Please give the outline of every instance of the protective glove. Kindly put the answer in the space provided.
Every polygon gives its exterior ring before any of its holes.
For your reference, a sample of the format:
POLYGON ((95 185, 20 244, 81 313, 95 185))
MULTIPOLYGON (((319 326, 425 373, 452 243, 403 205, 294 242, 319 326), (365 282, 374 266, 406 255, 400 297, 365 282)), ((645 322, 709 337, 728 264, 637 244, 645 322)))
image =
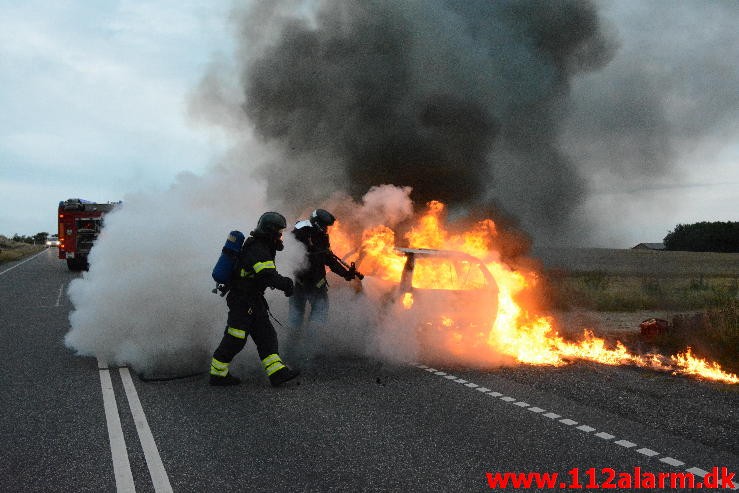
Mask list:
POLYGON ((287 277, 285 277, 284 285, 283 287, 283 291, 286 297, 291 297, 294 291, 294 284, 291 278, 287 277))
POLYGON ((354 265, 352 265, 347 271, 345 275, 344 276, 345 280, 350 281, 354 279, 356 275, 356 269, 354 265))

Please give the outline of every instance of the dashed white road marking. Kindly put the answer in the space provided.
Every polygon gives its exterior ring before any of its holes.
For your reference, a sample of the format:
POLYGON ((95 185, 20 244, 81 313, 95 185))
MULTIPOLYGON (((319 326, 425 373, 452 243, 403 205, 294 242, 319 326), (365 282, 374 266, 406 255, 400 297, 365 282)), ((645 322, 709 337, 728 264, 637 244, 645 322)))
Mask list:
POLYGON ((704 477, 708 474, 708 471, 706 471, 697 467, 692 467, 688 469, 686 469, 686 472, 689 472, 697 476, 704 477))
POLYGON ((644 455, 650 457, 652 457, 656 455, 659 455, 659 452, 652 450, 648 448, 641 448, 637 450, 636 451, 636 452, 644 455))
POLYGON ((615 436, 611 434, 603 432, 600 432, 595 434, 596 437, 606 440, 610 440, 614 438, 615 438, 615 436))
MULTIPOLYGON (((563 417, 553 412, 548 412, 544 409, 519 400, 512 396, 508 396, 457 377, 432 369, 435 374, 459 383, 464 383, 466 387, 474 388, 475 390, 500 400, 541 415, 552 420, 557 420, 561 423, 568 426, 573 426, 579 424, 579 422, 568 418, 558 419, 563 417)), ((647 457, 655 457, 660 455, 660 452, 644 447, 634 449, 638 445, 628 440, 622 439, 611 442, 627 449, 633 449, 638 453, 647 457)), ((669 456, 665 456, 657 460, 674 467, 680 467, 685 465, 685 462, 679 460, 669 456)), ((703 477, 709 472, 697 467, 691 467, 683 470, 696 476, 703 477)), ((616 438, 615 435, 601 431, 592 435, 607 441, 616 438)), ((579 430, 588 433, 596 431, 596 428, 583 424, 575 428, 579 430)), ((414 364, 417 368, 424 369, 430 368, 424 365, 414 364)), ((733 489, 735 490, 739 489, 739 485, 733 489)))
POLYGON ((620 440, 614 442, 614 443, 620 446, 627 448, 632 448, 636 446, 636 443, 635 443, 625 440, 620 440))
POLYGON ((671 457, 665 457, 658 460, 660 460, 660 461, 676 467, 684 465, 685 463, 671 457))
POLYGON ((63 292, 64 284, 65 283, 62 283, 59 289, 59 291, 55 307, 59 307, 60 305, 61 300, 63 292))

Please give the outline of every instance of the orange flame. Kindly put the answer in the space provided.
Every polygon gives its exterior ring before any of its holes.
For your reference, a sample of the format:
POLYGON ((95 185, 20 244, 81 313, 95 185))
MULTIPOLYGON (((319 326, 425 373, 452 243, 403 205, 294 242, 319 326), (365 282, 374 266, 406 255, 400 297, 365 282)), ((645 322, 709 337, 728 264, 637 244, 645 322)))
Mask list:
POLYGON ((405 309, 409 309, 412 307, 413 303, 413 297, 412 293, 408 292, 403 295, 402 300, 402 304, 405 309))
MULTIPOLYGON (((442 340, 448 353, 457 356, 475 356, 479 361, 481 352, 506 355, 522 363, 559 366, 576 359, 592 361, 608 365, 632 365, 733 384, 739 383, 738 376, 723 371, 717 363, 695 357, 690 350, 668 358, 658 354, 639 355, 630 353, 620 341, 613 348, 589 331, 585 331, 580 340, 575 342, 565 341, 553 327, 553 318, 524 303, 521 298, 537 289, 538 273, 522 269, 515 270, 499 261, 499 236, 495 223, 489 219, 477 222, 467 231, 453 234, 444 227, 445 206, 442 202, 432 201, 425 212, 403 237, 410 248, 460 251, 477 258, 483 262, 497 286, 497 299, 475 299, 485 285, 485 277, 480 271, 474 272, 470 265, 464 276, 451 276, 452 268, 446 263, 423 263, 416 261, 411 288, 416 292, 420 290, 440 291, 465 289, 475 302, 473 308, 467 307, 461 312, 480 310, 486 306, 498 306, 491 321, 484 327, 472 324, 465 330, 456 313, 437 316, 438 326, 444 330, 442 340)), ((385 226, 377 226, 362 232, 360 244, 355 246, 338 222, 331 228, 332 241, 337 250, 361 252, 358 258, 362 272, 395 284, 401 281, 406 257, 395 250, 396 242, 395 231, 385 226)), ((405 292, 400 299, 402 307, 408 310, 419 304, 411 292, 405 292)))

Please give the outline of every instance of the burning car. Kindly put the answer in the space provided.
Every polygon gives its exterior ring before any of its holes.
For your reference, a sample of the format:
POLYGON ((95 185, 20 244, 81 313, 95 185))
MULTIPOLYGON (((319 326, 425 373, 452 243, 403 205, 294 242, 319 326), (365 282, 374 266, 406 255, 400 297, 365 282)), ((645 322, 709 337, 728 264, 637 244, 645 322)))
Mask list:
POLYGON ((415 327, 422 351, 442 346, 448 350, 456 346, 469 346, 476 341, 484 341, 494 324, 498 307, 498 287, 492 274, 481 260, 469 254, 459 251, 422 248, 405 248, 395 247, 391 258, 384 257, 382 265, 375 257, 361 253, 356 257, 355 263, 365 276, 363 286, 381 299, 395 320, 405 325, 415 327), (388 261, 395 264, 396 269, 387 269, 388 261))

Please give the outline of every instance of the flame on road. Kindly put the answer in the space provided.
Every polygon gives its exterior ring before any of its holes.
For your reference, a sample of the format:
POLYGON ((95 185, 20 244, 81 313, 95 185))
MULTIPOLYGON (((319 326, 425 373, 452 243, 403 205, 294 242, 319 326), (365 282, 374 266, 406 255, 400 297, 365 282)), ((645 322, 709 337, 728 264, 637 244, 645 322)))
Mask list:
MULTIPOLYGON (((497 284, 497 300, 476 299, 485 280, 473 273, 465 277, 465 287, 477 306, 498 305, 494 318, 484 327, 456 322, 457 313, 449 313, 441 307, 425 308, 424 316, 436 318, 435 325, 443 329, 444 336, 440 339, 450 355, 463 358, 473 356, 477 361, 484 360, 485 352, 506 356, 525 364, 561 366, 573 360, 586 360, 608 365, 630 365, 733 384, 739 383, 737 375, 723 371, 718 364, 696 357, 688 347, 685 352, 669 357, 658 354, 633 354, 619 341, 613 347, 587 329, 577 341, 566 341, 554 328, 554 318, 536 307, 533 294, 537 292, 540 277, 536 271, 519 267, 515 270, 500 260, 501 239, 494 222, 489 219, 479 221, 463 232, 450 232, 444 224, 445 206, 441 202, 433 201, 398 242, 394 231, 386 226, 376 226, 362 232, 360 244, 353 243, 338 221, 331 229, 332 241, 335 250, 361 252, 361 267, 363 272, 393 283, 400 282, 406 259, 405 255, 395 250, 396 243, 402 243, 411 248, 461 251, 482 260, 497 284)), ((449 265, 417 264, 413 277, 413 290, 459 290, 458 281, 448 275, 449 265)), ((418 304, 412 292, 405 292, 399 301, 404 310, 411 310, 418 304)))

